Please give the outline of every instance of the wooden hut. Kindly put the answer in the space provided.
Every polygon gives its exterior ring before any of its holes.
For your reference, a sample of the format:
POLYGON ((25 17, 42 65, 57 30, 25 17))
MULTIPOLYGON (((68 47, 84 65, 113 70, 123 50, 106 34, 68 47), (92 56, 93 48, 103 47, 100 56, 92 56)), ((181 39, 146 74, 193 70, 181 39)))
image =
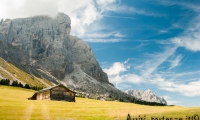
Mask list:
POLYGON ((60 84, 58 85, 57 85, 47 88, 41 90, 34 93, 35 94, 31 97, 27 99, 31 100, 53 100, 64 101, 75 102, 75 94, 76 92, 70 90, 65 86, 61 84, 60 84))

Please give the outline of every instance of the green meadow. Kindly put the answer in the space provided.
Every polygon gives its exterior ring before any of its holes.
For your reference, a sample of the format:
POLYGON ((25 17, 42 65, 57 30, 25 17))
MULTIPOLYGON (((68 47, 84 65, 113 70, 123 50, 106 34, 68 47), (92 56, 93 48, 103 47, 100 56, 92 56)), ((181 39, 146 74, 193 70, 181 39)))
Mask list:
MULTIPOLYGON (((192 107, 170 106, 148 106, 129 103, 110 101, 102 101, 84 98, 76 98, 76 102, 53 101, 39 100, 27 100, 27 98, 32 96, 35 91, 16 87, 6 86, 0 86, 0 120, 126 120, 128 114, 130 114, 131 119, 136 118, 141 118, 137 120, 142 120, 145 118, 146 120, 151 119, 158 120, 162 118, 171 120, 176 118, 186 120, 192 120, 192 116, 196 114, 200 117, 200 107, 192 107)), ((196 120, 198 119, 193 119, 196 120)))

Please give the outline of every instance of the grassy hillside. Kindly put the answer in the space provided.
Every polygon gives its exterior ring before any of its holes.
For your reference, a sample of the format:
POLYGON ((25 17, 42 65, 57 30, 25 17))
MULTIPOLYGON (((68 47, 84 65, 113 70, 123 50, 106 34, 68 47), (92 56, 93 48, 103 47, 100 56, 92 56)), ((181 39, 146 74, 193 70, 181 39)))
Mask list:
POLYGON ((7 62, 3 59, 0 56, 0 79, 5 78, 12 80, 17 80, 22 82, 23 83, 29 84, 31 86, 52 86, 52 82, 51 84, 48 80, 41 78, 39 78, 35 76, 28 74, 25 72, 19 69, 15 66, 12 64, 7 62))
POLYGON ((200 108, 190 108, 174 106, 149 106, 139 105, 131 103, 127 103, 110 101, 101 101, 83 98, 76 98, 76 102, 51 101, 41 100, 27 100, 28 97, 32 96, 35 91, 27 89, 20 88, 8 86, 0 86, 0 120, 5 120, 9 119, 16 120, 45 120, 51 119, 52 120, 114 120, 112 119, 121 120, 125 120, 128 113, 133 117, 136 117, 146 115, 146 120, 150 119, 150 117, 163 117, 161 116, 170 117, 182 117, 184 120, 186 116, 190 116, 197 114, 200 116, 200 108))

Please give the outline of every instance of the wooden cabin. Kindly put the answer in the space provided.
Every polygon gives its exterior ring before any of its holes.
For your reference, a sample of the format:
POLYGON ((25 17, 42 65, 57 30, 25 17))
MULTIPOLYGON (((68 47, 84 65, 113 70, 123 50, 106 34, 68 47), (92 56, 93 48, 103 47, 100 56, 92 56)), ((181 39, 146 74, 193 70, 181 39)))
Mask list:
POLYGON ((65 86, 61 84, 53 86, 52 87, 46 88, 34 93, 35 94, 31 97, 27 99, 31 100, 53 100, 64 101, 75 102, 75 96, 76 92, 70 90, 65 86))

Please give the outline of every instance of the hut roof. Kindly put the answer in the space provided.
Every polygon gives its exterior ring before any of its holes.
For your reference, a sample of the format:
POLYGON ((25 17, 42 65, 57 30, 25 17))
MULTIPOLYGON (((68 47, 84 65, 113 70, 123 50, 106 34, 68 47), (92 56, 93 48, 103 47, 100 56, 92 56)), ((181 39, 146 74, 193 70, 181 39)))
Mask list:
POLYGON ((34 93, 32 97, 28 98, 29 99, 33 99, 36 95, 37 93, 42 92, 48 90, 50 90, 56 87, 61 86, 68 90, 69 91, 74 92, 72 93, 77 93, 69 89, 64 85, 62 84, 57 84, 59 85, 50 86, 52 87, 45 88, 34 93))
POLYGON ((69 89, 64 85, 62 84, 57 84, 59 85, 50 86, 52 87, 45 88, 34 93, 42 92, 43 91, 50 90, 56 87, 60 86, 64 87, 69 91, 76 93, 76 92, 73 91, 69 89))

